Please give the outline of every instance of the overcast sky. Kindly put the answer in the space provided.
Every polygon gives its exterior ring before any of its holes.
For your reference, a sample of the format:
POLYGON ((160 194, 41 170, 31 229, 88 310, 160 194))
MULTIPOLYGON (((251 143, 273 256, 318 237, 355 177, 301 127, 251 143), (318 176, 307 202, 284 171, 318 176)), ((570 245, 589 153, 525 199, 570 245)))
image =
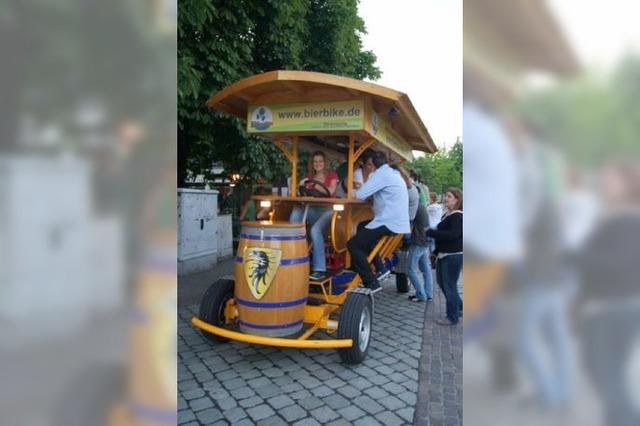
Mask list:
POLYGON ((615 66, 621 58, 629 52, 640 53, 640 26, 638 19, 640 12, 637 1, 629 0, 585 0, 578 2, 574 0, 547 0, 547 3, 554 14, 570 44, 576 53, 579 60, 583 66, 599 68, 606 71, 615 66))
POLYGON ((382 72, 382 77, 376 83, 408 94, 437 146, 451 146, 462 133, 462 0, 361 0, 358 13, 364 20, 368 33, 363 40, 365 49, 373 51, 377 56, 377 64, 382 72))

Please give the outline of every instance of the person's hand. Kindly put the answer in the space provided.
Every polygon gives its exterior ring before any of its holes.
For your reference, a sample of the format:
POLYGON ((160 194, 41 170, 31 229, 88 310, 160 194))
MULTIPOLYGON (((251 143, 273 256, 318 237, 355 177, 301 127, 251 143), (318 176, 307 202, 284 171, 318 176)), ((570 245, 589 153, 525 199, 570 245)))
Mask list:
POLYGON ((303 178, 299 183, 299 185, 303 185, 308 179, 309 178, 303 178))
POLYGON ((353 185, 355 189, 359 189, 362 185, 362 183, 357 181, 355 181, 354 180, 353 185))

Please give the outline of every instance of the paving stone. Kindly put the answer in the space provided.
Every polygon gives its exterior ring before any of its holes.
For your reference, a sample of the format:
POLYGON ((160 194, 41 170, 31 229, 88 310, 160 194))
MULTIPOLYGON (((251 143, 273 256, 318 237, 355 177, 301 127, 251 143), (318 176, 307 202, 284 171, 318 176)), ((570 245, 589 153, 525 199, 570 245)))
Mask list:
POLYGON ((243 408, 239 407, 235 407, 224 411, 223 412, 224 417, 230 421, 234 425, 240 420, 247 417, 247 413, 246 412, 243 408))
POLYGON ((294 399, 297 400, 303 399, 308 397, 312 395, 311 394, 308 390, 304 389, 303 390, 297 391, 293 393, 292 392, 289 396, 294 399))
POLYGON ((231 391, 246 386, 246 381, 239 377, 234 379, 230 380, 224 382, 223 385, 227 390, 231 391))
POLYGON ((294 426, 317 426, 321 424, 318 421, 311 417, 300 420, 300 421, 294 423, 294 426))
POLYGON ((344 419, 338 419, 327 424, 327 426, 351 426, 352 424, 352 423, 344 419))
POLYGON ((400 394, 396 395, 398 399, 399 399, 409 406, 413 406, 416 404, 417 400, 417 396, 414 392, 410 392, 408 391, 400 394))
POLYGON ((182 396, 187 400, 191 400, 199 398, 204 396, 205 394, 204 390, 200 388, 195 388, 197 389, 193 389, 183 392, 182 391, 182 396))
POLYGON ((285 393, 290 393, 298 391, 303 389, 303 387, 298 383, 291 383, 291 384, 283 386, 281 390, 285 393))
POLYGON ((239 405, 244 408, 248 408, 253 407, 263 402, 263 399, 258 396, 254 396, 249 398, 239 401, 239 405))
POLYGON ((351 422, 367 414, 366 413, 366 412, 355 406, 349 406, 338 410, 338 412, 342 417, 351 422))
POLYGON ((290 423, 297 420, 304 418, 308 413, 303 408, 296 404, 294 404, 278 410, 279 415, 281 415, 286 421, 290 423))
POLYGON ((214 405, 213 401, 211 399, 207 397, 202 397, 204 398, 200 398, 193 400, 192 399, 189 403, 191 409, 195 412, 203 410, 209 408, 213 407, 214 405))
POLYGON ((357 420, 354 424, 356 426, 371 426, 382 425, 375 418, 370 416, 366 416, 357 420))
POLYGON ((255 389, 255 392, 263 398, 265 399, 282 393, 281 388, 273 384, 272 384, 265 386, 255 389))
POLYGON ((180 410, 177 415, 178 423, 181 424, 196 420, 196 418, 193 412, 189 410, 180 410))
POLYGON ((286 406, 291 405, 295 403, 295 401, 288 396, 286 395, 278 395, 267 400, 267 401, 271 407, 272 407, 276 410, 278 410, 286 406))
POLYGON ((357 389, 362 391, 363 390, 371 387, 372 383, 368 380, 364 378, 360 377, 350 381, 349 384, 357 389))
POLYGON ((300 385, 307 389, 312 389, 318 386, 322 385, 322 382, 314 377, 304 377, 306 378, 299 379, 298 382, 300 385))
POLYGON ((271 416, 275 414, 274 410, 266 404, 262 404, 248 409, 246 410, 249 416, 255 421, 261 420, 271 416))
POLYGON ((349 384, 338 389, 337 391, 341 394, 348 398, 353 398, 361 394, 359 390, 349 384))
POLYGON ((323 401, 318 398, 314 396, 309 397, 298 400, 298 404, 304 408, 308 411, 309 411, 318 407, 324 404, 323 401))
POLYGON ((413 423, 413 419, 415 411, 413 407, 406 407, 395 412, 398 416, 405 420, 406 422, 413 423))
POLYGON ((223 414, 219 409, 215 408, 211 408, 206 410, 198 412, 196 416, 199 422, 206 425, 213 423, 223 418, 223 414))
POLYGON ((247 385, 254 389, 254 390, 258 388, 272 384, 271 380, 265 377, 257 377, 259 378, 252 379, 247 381, 247 385))
POLYGON ((341 379, 336 377, 325 382, 324 384, 330 388, 335 389, 337 389, 347 384, 346 383, 346 382, 341 379))
MULTIPOLYGON (((236 426, 254 426, 255 424, 249 417, 245 417, 245 418, 237 422, 232 422, 231 425, 236 426)), ((227 425, 228 426, 229 426, 228 422, 227 425)))
POLYGON ((232 397, 238 400, 244 399, 255 395, 255 391, 249 387, 245 386, 231 391, 230 394, 231 392, 232 397))
POLYGON ((382 388, 392 394, 397 394, 401 393, 405 391, 404 387, 396 383, 391 382, 382 386, 382 388))
POLYGON ((224 411, 225 410, 236 407, 238 405, 237 400, 233 397, 229 397, 218 400, 217 401, 217 405, 220 409, 224 411))
POLYGON ((317 420, 321 423, 326 423, 339 417, 339 414, 327 406, 323 406, 316 409, 310 411, 310 414, 317 420))
POLYGON ((257 422, 257 426, 286 426, 289 424, 288 423, 278 416, 274 415, 265 419, 263 419, 257 422))
POLYGON ((284 375, 285 374, 281 369, 277 368, 269 368, 262 371, 262 373, 266 376, 272 378, 280 377, 284 375))
POLYGON ((339 394, 333 394, 322 398, 323 402, 333 409, 336 410, 343 408, 351 404, 351 402, 343 396, 339 394))
POLYGON ((323 385, 312 389, 313 396, 314 395, 318 397, 322 397, 330 395, 335 393, 335 391, 326 386, 323 385))
POLYGON ((375 414, 383 410, 385 408, 369 397, 362 395, 357 397, 353 401, 353 403, 368 413, 375 414))
POLYGON ((229 397, 230 393, 224 389, 220 388, 216 388, 218 389, 213 389, 209 391, 208 392, 209 397, 213 398, 211 399, 217 400, 229 397))
POLYGON ((404 424, 404 421, 399 417, 393 413, 389 411, 385 411, 380 413, 375 416, 380 422, 386 426, 395 426, 404 424))
POLYGON ((373 384, 377 385, 381 385, 386 383, 390 381, 389 380, 387 377, 380 375, 377 375, 370 377, 367 379, 373 383, 373 384))
POLYGON ((376 399, 383 398, 389 395, 389 393, 385 390, 381 388, 376 386, 377 387, 372 387, 368 389, 364 390, 364 393, 373 399, 376 399))
POLYGON ((200 388, 200 383, 194 379, 189 379, 178 383, 178 390, 181 392, 187 391, 195 389, 200 388))

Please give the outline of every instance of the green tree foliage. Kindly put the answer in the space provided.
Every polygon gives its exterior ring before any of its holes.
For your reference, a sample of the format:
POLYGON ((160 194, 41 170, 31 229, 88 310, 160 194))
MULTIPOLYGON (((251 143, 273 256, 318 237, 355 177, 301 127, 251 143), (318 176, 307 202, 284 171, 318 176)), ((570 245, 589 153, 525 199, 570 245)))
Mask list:
POLYGON ((633 156, 637 158, 640 154, 640 145, 637 138, 640 133, 640 58, 629 57, 621 63, 615 72, 608 79, 600 76, 589 75, 577 80, 562 84, 527 98, 520 106, 520 110, 528 119, 538 138, 561 148, 575 164, 586 166, 598 165, 603 159, 614 157, 624 157, 633 156))
POLYGON ((463 145, 459 138, 451 148, 442 147, 439 151, 432 155, 428 155, 418 158, 408 165, 409 168, 414 170, 428 186, 430 191, 442 194, 450 187, 455 187, 462 188, 462 161, 463 145))
POLYGON ((187 171, 208 176, 213 161, 221 161, 227 171, 238 173, 251 183, 261 178, 271 181, 280 180, 289 172, 289 163, 276 147, 259 138, 247 135, 243 121, 207 109, 205 103, 209 96, 235 81, 256 74, 278 69, 298 69, 331 73, 360 79, 380 77, 380 72, 375 66, 375 55, 369 51, 363 51, 361 37, 365 32, 364 23, 357 15, 357 0, 294 0, 290 1, 266 0, 244 0, 233 2, 218 0, 183 0, 179 2, 178 49, 178 185, 183 186, 187 171))

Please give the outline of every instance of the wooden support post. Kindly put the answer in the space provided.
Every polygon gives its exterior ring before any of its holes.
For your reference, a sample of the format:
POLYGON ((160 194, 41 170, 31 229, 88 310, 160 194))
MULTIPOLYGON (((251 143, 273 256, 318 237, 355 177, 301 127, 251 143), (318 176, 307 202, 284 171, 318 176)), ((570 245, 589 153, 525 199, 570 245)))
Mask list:
POLYGON ((298 136, 294 136, 292 144, 292 150, 291 155, 292 171, 291 186, 290 191, 291 191, 290 195, 293 199, 297 197, 298 180, 297 172, 298 160, 298 136))
MULTIPOLYGON (((353 184, 354 172, 353 168, 355 163, 354 152, 355 142, 353 134, 349 134, 348 156, 347 161, 348 165, 347 180, 347 199, 353 198, 353 184)), ((345 229, 347 241, 350 237, 350 233, 352 228, 352 207, 348 206, 345 211, 346 215, 345 220, 346 224, 345 229)), ((351 266, 351 257, 349 251, 347 250, 345 258, 345 267, 348 268, 351 266)))

